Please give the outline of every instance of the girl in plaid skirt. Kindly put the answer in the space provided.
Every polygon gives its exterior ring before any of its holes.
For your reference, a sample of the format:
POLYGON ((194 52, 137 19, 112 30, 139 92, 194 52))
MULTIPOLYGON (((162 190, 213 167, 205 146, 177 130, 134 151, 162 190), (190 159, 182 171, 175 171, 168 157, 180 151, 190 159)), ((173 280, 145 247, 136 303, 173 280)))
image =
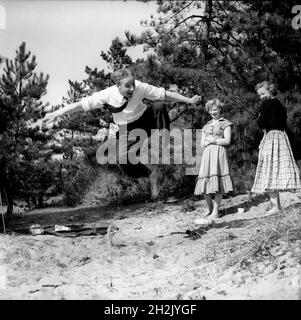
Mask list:
POLYGON ((277 93, 273 84, 265 81, 256 85, 256 90, 259 96, 263 101, 257 123, 259 127, 264 131, 264 135, 259 147, 258 163, 254 183, 251 192, 260 194, 268 192, 270 197, 272 207, 267 214, 273 214, 281 211, 281 206, 279 196, 279 191, 285 191, 301 189, 300 174, 298 168, 294 159, 289 140, 285 131, 287 116, 285 107, 275 97, 277 93))

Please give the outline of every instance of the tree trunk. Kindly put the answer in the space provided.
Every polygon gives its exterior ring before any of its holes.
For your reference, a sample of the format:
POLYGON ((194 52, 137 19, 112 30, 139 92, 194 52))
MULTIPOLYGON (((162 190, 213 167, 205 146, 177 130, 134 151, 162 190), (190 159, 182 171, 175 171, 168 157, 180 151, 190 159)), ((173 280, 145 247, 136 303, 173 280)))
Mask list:
POLYGON ((7 206, 6 216, 6 220, 8 223, 12 223, 13 221, 13 204, 14 196, 10 189, 11 188, 5 188, 4 191, 5 199, 7 206))
POLYGON ((5 216, 6 221, 11 222, 12 222, 13 205, 13 201, 14 197, 9 186, 7 177, 6 172, 6 159, 1 159, 0 166, 0 190, 2 198, 2 204, 6 202, 7 208, 7 210, 5 216))

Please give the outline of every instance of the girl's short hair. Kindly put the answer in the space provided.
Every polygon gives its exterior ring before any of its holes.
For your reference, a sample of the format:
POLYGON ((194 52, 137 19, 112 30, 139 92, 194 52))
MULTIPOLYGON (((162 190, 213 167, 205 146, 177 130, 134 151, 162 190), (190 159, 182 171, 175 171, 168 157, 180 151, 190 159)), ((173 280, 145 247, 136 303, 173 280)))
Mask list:
POLYGON ((257 92, 260 88, 264 87, 270 92, 272 96, 276 96, 278 93, 276 89, 276 88, 275 84, 268 81, 264 81, 259 83, 255 86, 255 88, 257 92))
POLYGON ((220 109, 225 105, 224 103, 219 100, 221 99, 216 98, 214 99, 212 99, 206 102, 208 103, 205 104, 205 108, 208 113, 212 108, 216 106, 217 107, 220 109))
POLYGON ((128 68, 124 68, 113 72, 112 77, 111 77, 113 81, 116 85, 119 85, 121 80, 122 80, 129 77, 134 77, 134 74, 132 69, 128 68))

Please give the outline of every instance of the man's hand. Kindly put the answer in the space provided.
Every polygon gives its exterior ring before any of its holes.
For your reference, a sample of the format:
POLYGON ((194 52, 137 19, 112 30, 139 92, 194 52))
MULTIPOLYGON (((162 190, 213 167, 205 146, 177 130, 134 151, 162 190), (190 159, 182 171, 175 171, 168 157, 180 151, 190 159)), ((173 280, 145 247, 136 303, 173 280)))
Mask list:
POLYGON ((193 97, 189 99, 189 103, 194 104, 199 103, 197 102, 201 102, 202 98, 201 96, 196 95, 194 96, 193 97))
POLYGON ((38 127, 41 129, 46 127, 48 128, 52 128, 54 124, 54 121, 58 116, 55 110, 54 112, 46 113, 46 116, 45 114, 44 118, 36 120, 34 123, 28 123, 28 126, 32 129, 34 129, 38 127))
POLYGON ((45 124, 49 125, 53 123, 54 121, 58 116, 57 112, 55 110, 54 112, 46 113, 46 114, 42 120, 42 123, 45 124))

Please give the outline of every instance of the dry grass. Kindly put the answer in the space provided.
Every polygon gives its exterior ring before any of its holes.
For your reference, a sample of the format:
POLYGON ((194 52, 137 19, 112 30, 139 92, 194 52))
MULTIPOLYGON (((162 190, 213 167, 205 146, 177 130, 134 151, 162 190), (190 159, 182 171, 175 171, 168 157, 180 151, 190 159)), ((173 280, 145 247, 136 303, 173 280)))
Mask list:
POLYGON ((249 268, 251 264, 268 260, 274 260, 280 254, 289 253, 301 263, 301 216, 297 209, 291 209, 280 215, 263 218, 252 224, 250 229, 245 228, 243 232, 238 235, 225 231, 218 233, 209 234, 203 242, 204 250, 203 262, 217 262, 222 269, 226 269, 230 267, 249 268))

